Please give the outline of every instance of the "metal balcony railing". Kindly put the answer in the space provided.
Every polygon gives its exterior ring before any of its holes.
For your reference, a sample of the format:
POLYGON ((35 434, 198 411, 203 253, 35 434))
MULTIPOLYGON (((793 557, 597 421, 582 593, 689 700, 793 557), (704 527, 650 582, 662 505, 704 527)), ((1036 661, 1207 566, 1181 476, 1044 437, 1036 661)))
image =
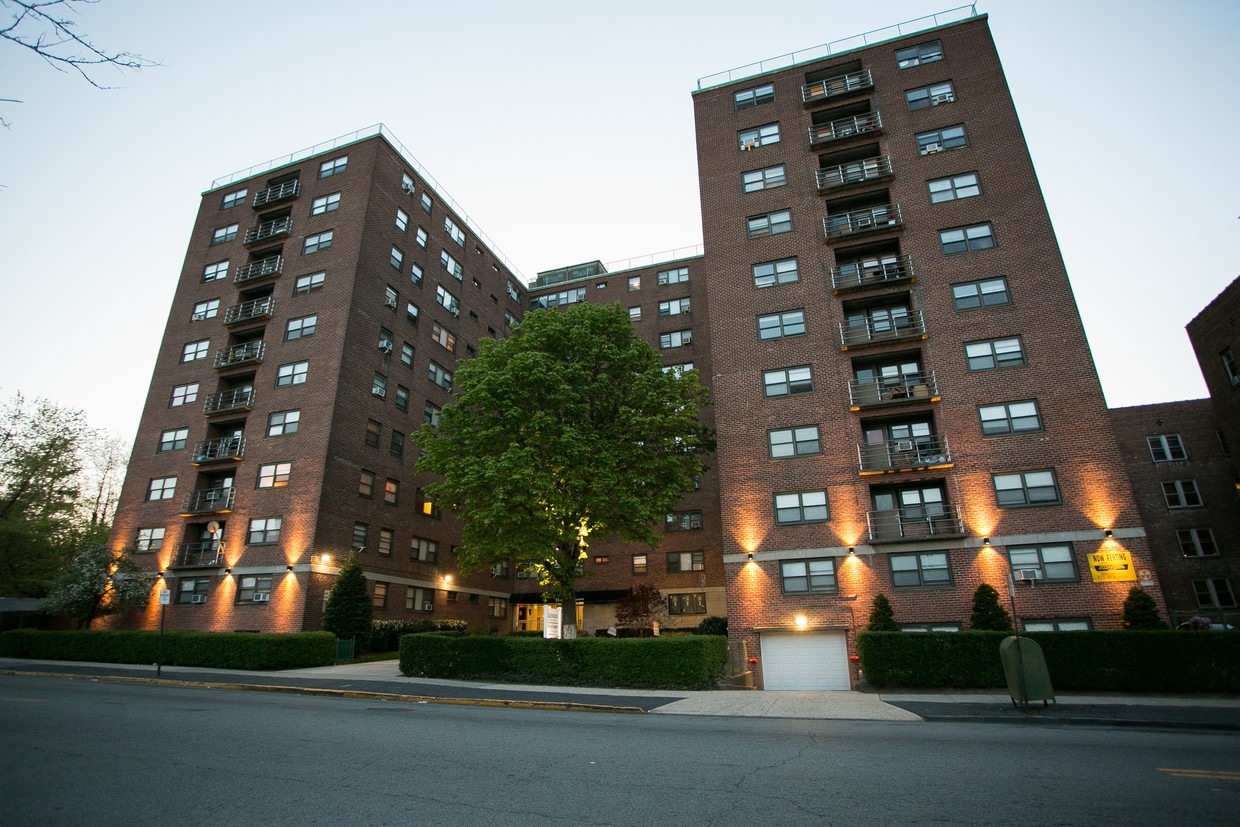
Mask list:
POLYGON ((867 513, 868 538, 872 542, 894 542, 935 537, 960 536, 966 534, 958 507, 944 503, 938 503, 886 511, 871 511, 867 513))
POLYGON ((216 369, 223 369, 235 367, 246 364, 261 362, 264 351, 264 341, 259 339, 232 346, 217 352, 212 366, 216 369))
POLYGON ((213 462, 229 460, 238 461, 244 456, 245 444, 245 437, 226 437, 197 443, 193 450, 192 464, 197 465, 213 462))
POLYGON ((870 69, 861 70, 829 78, 802 86, 802 98, 804 103, 811 103, 859 91, 873 87, 870 69))
POLYGON ((184 517, 199 514, 230 512, 233 508, 235 497, 235 489, 231 487, 225 488, 212 488, 195 490, 186 496, 181 513, 184 517))
POLYGON ((246 230, 243 241, 244 244, 250 244, 270 239, 287 234, 291 231, 293 224, 292 217, 283 217, 261 223, 246 230))
POLYGON ((242 387, 219 392, 206 397, 204 405, 204 416, 251 410, 253 406, 255 397, 254 389, 250 387, 242 387))
POLYGON ((269 318, 273 311, 275 302, 274 297, 268 296, 232 305, 226 309, 223 316, 224 326, 253 320, 269 318))
POLYGON ((877 134, 882 131, 883 126, 880 113, 875 111, 841 119, 837 119, 827 123, 809 126, 809 142, 811 147, 867 133, 877 134))
POLYGON ((269 187, 256 193, 254 197, 252 206, 256 208, 294 197, 299 194, 299 180, 293 180, 269 187))
POLYGON ((283 258, 280 254, 264 258, 239 267, 234 278, 234 283, 239 284, 255 280, 282 272, 283 258))
POLYGON ((849 380, 848 388, 851 408, 855 410, 865 407, 910 402, 938 401, 939 395, 935 375, 932 371, 924 373, 908 373, 897 378, 874 381, 849 380))
POLYGON ((171 566, 173 568, 200 568, 225 566, 224 557, 217 540, 189 543, 184 543, 178 546, 177 554, 171 566))
POLYGON ((864 324, 850 325, 843 322, 839 323, 842 350, 872 344, 880 344, 908 339, 926 338, 926 330, 922 310, 912 311, 900 316, 898 312, 904 308, 899 308, 884 319, 867 318, 864 324))
POLYGON ((912 281, 916 279, 910 256, 904 255, 857 262, 853 262, 830 268, 833 290, 838 291, 883 284, 888 284, 905 280, 912 281))
POLYGON ((900 228, 904 225, 900 209, 898 204, 887 204, 829 216, 823 220, 824 233, 828 242, 866 233, 900 228))
POLYGON ((893 172, 890 157, 884 155, 816 170, 816 185, 819 190, 833 189, 850 185, 893 177, 893 172))
POLYGON ((888 441, 878 445, 857 445, 860 473, 873 473, 937 467, 953 464, 947 441, 946 436, 930 436, 888 441))

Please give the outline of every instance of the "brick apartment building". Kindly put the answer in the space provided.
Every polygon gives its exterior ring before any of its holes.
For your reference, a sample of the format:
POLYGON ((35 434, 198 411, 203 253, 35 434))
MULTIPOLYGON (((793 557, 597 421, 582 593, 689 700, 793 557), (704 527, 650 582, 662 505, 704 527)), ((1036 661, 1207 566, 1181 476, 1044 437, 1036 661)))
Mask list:
POLYGON ((739 70, 703 80, 693 95, 704 236, 703 255, 608 272, 596 262, 541 273, 529 292, 395 143, 382 135, 308 154, 301 161, 232 177, 204 195, 135 447, 111 543, 164 570, 175 595, 173 628, 316 628, 339 555, 359 546, 381 618, 421 611, 509 628, 538 628, 541 599, 514 570, 461 579, 448 552, 460 530, 422 498, 407 435, 448 400, 454 360, 471 356, 481 335, 501 336, 527 309, 593 301, 628 306, 638 334, 661 348, 667 368, 692 365, 712 392, 719 449, 699 490, 685 495, 657 551, 600 540, 591 543, 582 589, 584 629, 604 629, 617 597, 642 579, 668 594, 676 626, 726 611, 733 639, 746 644, 764 688, 847 688, 856 677, 847 660, 875 593, 887 594, 904 629, 966 629, 974 588, 986 581, 1008 596, 1008 570, 1021 572, 1015 604, 1024 629, 1117 628, 1121 602, 1136 578, 1162 601, 1149 549, 1053 231, 984 14, 857 48, 833 50, 771 72, 739 70))

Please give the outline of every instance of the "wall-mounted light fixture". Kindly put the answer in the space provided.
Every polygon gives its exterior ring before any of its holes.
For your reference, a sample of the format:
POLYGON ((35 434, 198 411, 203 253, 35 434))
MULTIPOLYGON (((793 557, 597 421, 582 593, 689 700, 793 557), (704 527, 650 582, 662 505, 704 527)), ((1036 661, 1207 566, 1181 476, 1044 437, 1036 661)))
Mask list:
POLYGON ((286 566, 286 571, 289 572, 293 572, 293 567, 291 564, 286 566))
POLYGON ((984 537, 983 540, 983 546, 989 546, 991 545, 991 541, 989 537, 984 537))
POLYGON ((752 552, 748 552, 750 553, 747 553, 747 560, 751 561, 755 558, 752 552))
POLYGON ((232 572, 232 568, 227 566, 224 570, 224 571, 226 575, 230 575, 232 572))
POLYGON ((849 555, 855 555, 855 547, 854 547, 849 546, 848 551, 849 555))
POLYGON ((157 572, 157 578, 163 578, 165 575, 164 571, 161 570, 157 572))
POLYGON ((1111 529, 1107 529, 1103 532, 1106 539, 1113 539, 1113 533, 1111 529))

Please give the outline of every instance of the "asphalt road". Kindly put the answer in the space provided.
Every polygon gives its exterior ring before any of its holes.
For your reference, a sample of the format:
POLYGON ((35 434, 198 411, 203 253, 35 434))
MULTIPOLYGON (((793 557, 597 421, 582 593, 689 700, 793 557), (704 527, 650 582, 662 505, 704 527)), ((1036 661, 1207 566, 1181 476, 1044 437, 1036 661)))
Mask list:
POLYGON ((0 675, 0 825, 253 823, 314 825, 443 824, 481 825, 822 824, 1157 824, 1234 825, 1240 808, 1240 737, 1227 733, 959 724, 862 722, 570 713, 396 702, 0 675))

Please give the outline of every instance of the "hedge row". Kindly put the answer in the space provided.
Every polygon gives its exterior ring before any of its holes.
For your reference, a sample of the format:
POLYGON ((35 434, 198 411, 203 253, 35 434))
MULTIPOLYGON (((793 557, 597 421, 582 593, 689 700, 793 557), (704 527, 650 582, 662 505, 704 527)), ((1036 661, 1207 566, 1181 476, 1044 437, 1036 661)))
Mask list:
MULTIPOLYGON (((162 664, 170 665, 255 670, 264 670, 332 665, 335 655, 335 640, 332 634, 324 632, 285 634, 223 633, 174 631, 163 633, 162 664)), ((159 645, 159 632, 140 631, 44 631, 20 629, 0 633, 0 656, 48 660, 70 660, 109 663, 150 664, 156 662, 159 645)))
MULTIPOLYGON (((1240 693, 1240 634, 1172 631, 1084 631, 1080 632, 1030 633, 1024 636, 1038 642, 1045 657, 1052 686, 1057 690, 1090 691, 1195 693, 1240 693)), ((998 647, 1009 632, 969 632, 947 633, 865 632, 858 634, 857 647, 865 680, 873 686, 921 688, 984 688, 1007 687, 998 647)))
POLYGON ((624 687, 689 689, 713 687, 720 677, 727 655, 727 639, 719 636, 678 636, 663 638, 582 638, 568 641, 516 636, 456 638, 423 634, 403 636, 400 648, 400 668, 403 675, 438 678, 503 680, 509 682, 624 687))

